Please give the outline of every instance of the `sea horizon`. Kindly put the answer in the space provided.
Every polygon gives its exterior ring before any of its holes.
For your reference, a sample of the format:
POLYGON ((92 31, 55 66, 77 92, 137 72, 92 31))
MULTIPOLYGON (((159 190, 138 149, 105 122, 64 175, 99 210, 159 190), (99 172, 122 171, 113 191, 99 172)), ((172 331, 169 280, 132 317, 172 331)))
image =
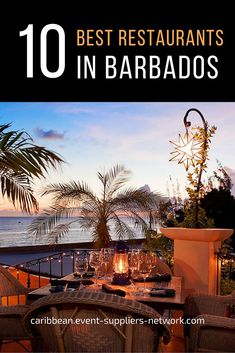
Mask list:
MULTIPOLYGON (((0 216, 0 248, 7 247, 16 247, 38 245, 52 245, 51 238, 49 239, 48 235, 43 235, 37 238, 27 232, 27 228, 35 217, 36 216, 0 216)), ((80 229, 78 223, 73 223, 68 233, 60 238, 54 243, 59 244, 82 243, 88 243, 93 241, 92 236, 90 231, 80 229)), ((140 231, 136 230, 136 239, 143 238, 143 235, 140 231)), ((118 240, 113 233, 111 228, 111 236, 113 240, 118 240)), ((70 218, 76 218, 75 216, 70 218)))

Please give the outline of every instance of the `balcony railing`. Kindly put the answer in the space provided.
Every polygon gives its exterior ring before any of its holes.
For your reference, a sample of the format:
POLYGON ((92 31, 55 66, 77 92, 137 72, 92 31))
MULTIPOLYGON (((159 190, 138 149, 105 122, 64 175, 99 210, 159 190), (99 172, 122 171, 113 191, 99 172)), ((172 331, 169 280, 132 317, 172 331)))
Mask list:
MULTIPOLYGON (((32 260, 23 262, 15 265, 9 266, 17 269, 17 279, 20 280, 20 271, 27 273, 27 287, 31 289, 31 275, 36 275, 38 279, 38 287, 42 286, 41 285, 41 278, 44 277, 48 278, 50 280, 54 278, 60 278, 74 271, 75 260, 75 256, 79 255, 85 258, 92 249, 75 249, 64 252, 60 252, 49 256, 46 256, 32 260)), ((10 265, 1 264, 7 267, 10 265)))

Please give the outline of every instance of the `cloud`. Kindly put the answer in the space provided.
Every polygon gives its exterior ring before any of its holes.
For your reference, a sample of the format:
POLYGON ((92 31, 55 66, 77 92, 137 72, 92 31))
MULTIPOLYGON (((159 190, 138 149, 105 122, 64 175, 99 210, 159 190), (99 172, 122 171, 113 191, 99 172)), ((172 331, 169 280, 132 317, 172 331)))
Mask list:
POLYGON ((49 130, 45 130, 41 128, 36 128, 38 129, 35 129, 36 136, 43 139, 54 140, 60 140, 64 139, 64 137, 65 133, 60 133, 55 130, 51 129, 49 130))

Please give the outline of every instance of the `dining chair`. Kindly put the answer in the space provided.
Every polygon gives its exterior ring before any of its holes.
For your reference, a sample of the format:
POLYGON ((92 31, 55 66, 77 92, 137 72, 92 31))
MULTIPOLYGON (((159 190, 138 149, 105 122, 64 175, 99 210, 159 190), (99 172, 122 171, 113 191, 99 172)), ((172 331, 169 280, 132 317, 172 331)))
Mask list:
MULTIPOLYGON (((14 341, 20 343, 21 340, 28 340, 29 337, 24 328, 22 319, 25 314, 30 307, 26 305, 15 305, 9 306, 5 305, 0 305, 0 349, 3 343, 8 343, 14 341)), ((22 295, 26 296, 29 290, 22 285, 6 268, 0 265, 0 304, 1 304, 1 297, 7 298, 6 303, 8 303, 8 297, 18 297, 22 295)))
POLYGON ((119 296, 100 292, 84 290, 80 291, 55 293, 40 299, 31 304, 30 309, 24 319, 24 323, 26 330, 31 337, 37 337, 40 344, 37 351, 64 352, 152 352, 158 351, 161 342, 167 344, 170 340, 170 331, 167 325, 158 321, 162 318, 154 309, 137 301, 129 300, 119 296), (51 324, 45 323, 45 319, 51 321, 51 324))
POLYGON ((228 295, 224 296, 218 295, 193 294, 186 297, 184 309, 184 319, 199 319, 193 324, 184 324, 185 352, 235 352, 235 319, 226 317, 227 305, 235 305, 235 291, 228 295))
POLYGON ((21 345, 20 341, 25 340, 30 340, 30 337, 26 331, 23 324, 23 318, 26 313, 29 309, 29 305, 17 305, 15 306, 0 306, 0 349, 1 351, 2 344, 16 342, 21 345))

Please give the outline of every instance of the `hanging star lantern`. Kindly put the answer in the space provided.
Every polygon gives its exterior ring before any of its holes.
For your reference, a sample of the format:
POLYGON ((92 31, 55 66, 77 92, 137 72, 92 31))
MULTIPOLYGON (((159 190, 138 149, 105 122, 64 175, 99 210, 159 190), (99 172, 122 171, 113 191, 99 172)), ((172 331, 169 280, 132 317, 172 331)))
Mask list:
POLYGON ((187 172, 190 166, 195 166, 195 162, 200 161, 202 160, 203 142, 196 139, 195 136, 187 131, 183 137, 180 133, 179 136, 179 141, 177 142, 170 141, 174 146, 175 150, 171 153, 172 157, 169 161, 178 161, 178 164, 183 164, 187 172))

